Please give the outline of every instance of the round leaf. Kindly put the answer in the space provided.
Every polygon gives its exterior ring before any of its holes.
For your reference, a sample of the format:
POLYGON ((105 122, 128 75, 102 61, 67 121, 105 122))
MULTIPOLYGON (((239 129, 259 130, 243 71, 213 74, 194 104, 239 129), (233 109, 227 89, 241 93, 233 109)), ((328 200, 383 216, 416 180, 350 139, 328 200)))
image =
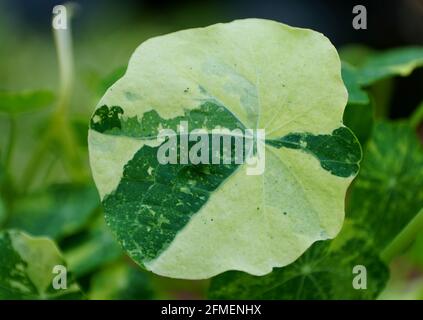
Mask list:
MULTIPOLYGON (((343 223, 345 191, 358 170, 361 152, 357 139, 341 122, 348 95, 342 81, 339 57, 329 40, 319 33, 310 30, 294 28, 270 20, 248 19, 197 29, 187 30, 148 40, 135 51, 124 76, 109 89, 99 103, 91 121, 89 133, 90 160, 94 178, 102 199, 107 223, 131 257, 142 266, 158 274, 170 277, 194 279, 207 278, 228 270, 240 270, 256 275, 263 275, 278 267, 292 263, 315 241, 336 237, 343 223), (157 157, 162 141, 157 136, 161 128, 176 130, 182 121, 187 121, 190 130, 201 129, 210 134, 217 127, 233 130, 264 129, 267 137, 256 142, 265 149, 265 171, 259 175, 248 175, 249 164, 159 164, 157 157)), ((251 160, 258 160, 257 153, 247 153, 251 160)))

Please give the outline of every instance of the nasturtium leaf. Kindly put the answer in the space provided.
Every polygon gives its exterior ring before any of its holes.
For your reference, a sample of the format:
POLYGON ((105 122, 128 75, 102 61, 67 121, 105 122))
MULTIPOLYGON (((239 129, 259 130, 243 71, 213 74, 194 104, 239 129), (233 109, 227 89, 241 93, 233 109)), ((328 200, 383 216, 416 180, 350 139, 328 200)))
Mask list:
POLYGON ((89 220, 95 210, 100 205, 97 193, 93 185, 63 184, 58 184, 51 186, 44 190, 19 198, 14 207, 13 212, 9 220, 8 227, 11 228, 21 229, 33 235, 46 236, 53 238, 58 239, 68 236, 81 229, 89 220))
POLYGON ((377 122, 374 127, 371 139, 369 140, 359 175, 356 180, 350 194, 348 209, 348 216, 358 222, 363 229, 367 229, 372 236, 375 247, 379 250, 383 250, 423 207, 423 148, 421 143, 418 139, 415 130, 406 122, 391 123, 387 122, 377 122))
POLYGON ((40 90, 38 91, 26 91, 20 92, 0 91, 0 113, 2 112, 10 114, 18 114, 24 112, 35 111, 49 106, 54 100, 54 96, 52 92, 45 90, 40 90))
POLYGON ((360 68, 359 71, 359 82, 363 85, 370 85, 377 81, 388 77, 397 76, 408 76, 416 68, 423 66, 423 47, 406 47, 391 50, 376 54, 372 54, 360 68))
POLYGON ((220 275, 212 280, 209 292, 209 298, 214 299, 284 299, 288 300, 299 299, 317 299, 321 300, 346 299, 374 299, 384 287, 388 277, 388 269, 378 257, 377 252, 372 247, 368 235, 360 234, 359 230, 354 230, 352 225, 346 224, 338 237, 330 242, 317 241, 309 250, 296 261, 287 267, 275 269, 272 273, 263 277, 252 276, 245 273, 232 271, 220 275), (366 270, 366 290, 358 290, 352 285, 355 275, 353 271, 356 266, 364 266, 366 270))
POLYGON ((351 104, 367 105, 370 101, 367 92, 363 89, 358 81, 358 77, 359 75, 356 68, 352 66, 345 62, 342 62, 342 77, 346 87, 348 91, 348 103, 351 104))
POLYGON ((153 289, 150 280, 149 274, 133 265, 123 262, 117 262, 96 273, 92 278, 90 284, 90 290, 88 293, 89 298, 95 300, 145 300, 153 298, 153 289))
POLYGON ((55 271, 55 266, 62 266, 67 267, 58 249, 54 243, 47 238, 42 238, 32 237, 22 232, 13 230, 0 231, 0 300, 5 299, 71 299, 82 298, 82 295, 77 284, 72 279, 71 273, 67 273, 66 289, 58 288, 53 288, 53 279, 59 274, 55 271))
POLYGON ((78 278, 96 270, 106 264, 116 260, 124 255, 121 248, 114 238, 104 221, 104 217, 102 216, 95 219, 88 227, 88 229, 83 232, 69 245, 64 250, 64 255, 69 266, 75 275, 78 278))
MULTIPOLYGON (((343 224, 345 191, 358 171, 361 151, 357 138, 341 123, 347 95, 341 76, 341 65, 335 48, 323 35, 310 30, 295 28, 269 20, 247 19, 203 28, 187 30, 151 39, 142 44, 134 53, 124 76, 109 89, 100 101, 91 119, 89 134, 90 161, 94 178, 104 206, 106 221, 124 248, 137 263, 158 274, 170 277, 193 279, 207 278, 228 270, 241 270, 256 275, 268 274, 274 268, 292 263, 316 241, 335 237, 343 224), (257 139, 257 144, 265 148, 265 168, 262 174, 248 175, 249 163, 237 164, 234 160, 227 164, 160 164, 157 153, 166 142, 157 137, 161 129, 176 130, 184 120, 189 124, 189 131, 200 129, 210 137, 214 128, 222 128, 230 130, 265 129, 265 139, 257 139)), ((247 152, 248 160, 261 160, 257 152, 247 152)), ((176 150, 182 151, 179 143, 176 150)))

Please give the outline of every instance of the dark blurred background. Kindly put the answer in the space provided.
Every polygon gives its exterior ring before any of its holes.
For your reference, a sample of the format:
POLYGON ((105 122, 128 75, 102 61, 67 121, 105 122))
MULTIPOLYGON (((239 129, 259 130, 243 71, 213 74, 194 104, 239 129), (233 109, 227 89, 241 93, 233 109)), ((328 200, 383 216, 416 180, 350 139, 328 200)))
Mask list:
MULTIPOLYGON (((315 29, 327 35, 335 45, 340 46, 354 42, 359 42, 377 48, 383 48, 411 44, 423 44, 423 0, 369 0, 365 1, 347 0, 241 0, 207 0, 203 1, 185 0, 174 1, 168 0, 121 0, 117 1, 107 0, 74 0, 81 8, 75 32, 84 32, 83 26, 91 20, 99 18, 110 19, 107 24, 111 27, 116 27, 116 22, 129 24, 135 23, 147 16, 155 17, 165 23, 171 23, 180 28, 202 26, 214 23, 249 17, 265 18, 280 21, 295 26, 315 29), (368 13, 368 30, 358 32, 351 27, 352 13, 352 8, 358 4, 366 6, 368 13)), ((1 0, 4 4, 3 9, 12 18, 39 32, 50 32, 49 22, 53 6, 65 2, 57 0, 1 0)), ((105 21, 96 21, 100 24, 105 21)))
MULTIPOLYGON (((382 49, 408 45, 423 45, 423 0, 371 0, 367 1, 345 0, 263 0, 259 1, 249 0, 209 0, 205 1, 183 0, 176 1, 164 0, 152 1, 122 0, 118 1, 106 0, 77 0, 79 11, 73 23, 75 42, 77 47, 83 47, 83 42, 90 42, 92 37, 105 40, 110 38, 110 34, 120 34, 121 39, 130 33, 133 37, 131 42, 124 45, 122 49, 128 56, 139 43, 147 37, 186 28, 201 26, 248 17, 255 17, 272 19, 299 27, 311 28, 326 34, 339 49, 354 42, 375 49, 382 49), (368 30, 355 30, 352 26, 353 13, 352 9, 357 3, 367 7, 368 23, 368 30), (138 30, 140 35, 137 42, 136 35, 138 30)), ((1 0, 0 27, 8 29, 2 31, 18 40, 24 41, 29 37, 40 37, 51 36, 50 23, 52 6, 64 2, 56 0, 1 0)), ((409 115, 423 97, 417 94, 423 87, 423 70, 418 70, 411 77, 396 79, 391 99, 390 117, 397 118, 409 115)), ((0 46, 8 45, 2 39, 0 46)), ((112 49, 109 53, 115 55, 116 49, 112 49)), ((1 76, 3 78, 9 76, 3 72, 1 76)), ((109 65, 114 66, 113 58, 109 65)), ((92 54, 91 59, 97 59, 92 54)))

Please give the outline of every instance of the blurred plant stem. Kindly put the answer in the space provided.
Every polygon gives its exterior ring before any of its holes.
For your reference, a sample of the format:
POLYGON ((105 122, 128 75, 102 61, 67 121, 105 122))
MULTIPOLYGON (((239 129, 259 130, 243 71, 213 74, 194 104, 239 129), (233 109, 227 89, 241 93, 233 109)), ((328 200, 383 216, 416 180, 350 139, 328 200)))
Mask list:
POLYGON ((16 127, 17 123, 16 122, 16 116, 12 114, 13 115, 9 115, 9 129, 8 144, 5 153, 4 162, 0 164, 1 168, 0 169, 0 177, 1 178, 0 183, 0 187, 2 191, 2 196, 4 196, 3 200, 5 204, 8 209, 10 208, 10 203, 9 199, 11 199, 15 193, 15 185, 9 170, 16 143, 16 136, 17 132, 16 127), (3 172, 2 168, 6 168, 3 172))
POLYGON ((5 160, 4 165, 7 168, 9 168, 11 160, 15 146, 16 140, 16 119, 14 115, 10 115, 9 118, 9 140, 5 156, 5 160))
POLYGON ((419 212, 401 232, 397 236, 381 253, 381 258, 385 263, 389 263, 396 257, 401 255, 405 253, 406 251, 414 241, 419 233, 423 230, 423 207, 419 212))
POLYGON ((27 191, 32 184, 38 169, 44 159, 47 152, 53 147, 58 147, 58 150, 54 150, 62 160, 67 171, 72 181, 79 182, 86 180, 89 175, 85 166, 83 160, 75 135, 69 121, 69 112, 71 97, 74 86, 74 65, 71 29, 70 21, 75 7, 71 4, 66 4, 66 23, 65 28, 53 28, 54 37, 59 65, 60 82, 59 93, 56 107, 50 118, 47 129, 41 139, 41 143, 37 147, 23 174, 23 190, 27 191))

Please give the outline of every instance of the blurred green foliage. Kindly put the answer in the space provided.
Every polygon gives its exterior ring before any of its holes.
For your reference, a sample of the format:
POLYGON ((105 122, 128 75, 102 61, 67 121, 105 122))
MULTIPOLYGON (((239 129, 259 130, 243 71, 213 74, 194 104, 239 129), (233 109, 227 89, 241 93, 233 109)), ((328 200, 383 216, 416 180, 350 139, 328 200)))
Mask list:
POLYGON ((38 91, 16 92, 0 91, 0 112, 7 113, 13 115, 24 112, 35 111, 48 106, 52 103, 54 99, 54 95, 49 91, 43 91, 38 91))

